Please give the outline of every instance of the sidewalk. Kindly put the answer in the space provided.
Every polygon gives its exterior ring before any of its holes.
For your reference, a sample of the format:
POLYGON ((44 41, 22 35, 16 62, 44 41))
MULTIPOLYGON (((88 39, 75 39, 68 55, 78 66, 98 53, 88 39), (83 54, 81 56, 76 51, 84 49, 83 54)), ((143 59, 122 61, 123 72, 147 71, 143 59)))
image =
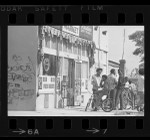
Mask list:
POLYGON ((135 110, 114 110, 110 112, 104 112, 103 110, 99 110, 95 112, 96 111, 91 111, 90 109, 86 111, 85 112, 85 107, 79 106, 77 107, 68 107, 61 109, 48 109, 36 111, 8 111, 8 116, 63 116, 61 117, 66 116, 144 116, 144 113, 140 113, 135 110))

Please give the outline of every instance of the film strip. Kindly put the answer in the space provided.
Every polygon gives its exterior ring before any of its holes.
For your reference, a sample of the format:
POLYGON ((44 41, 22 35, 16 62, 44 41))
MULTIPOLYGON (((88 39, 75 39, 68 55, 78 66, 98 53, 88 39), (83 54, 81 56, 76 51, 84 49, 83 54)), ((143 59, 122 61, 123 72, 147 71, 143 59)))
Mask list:
MULTIPOLYGON (((91 110, 92 102, 93 98, 99 98, 91 96, 93 93, 88 91, 90 78, 90 71, 92 63, 92 52, 94 47, 100 46, 103 44, 93 44, 93 38, 97 38, 101 41, 102 36, 94 35, 98 32, 105 36, 109 31, 114 33, 120 31, 121 35, 118 35, 118 44, 121 45, 123 41, 119 44, 120 36, 123 36, 124 29, 137 31, 141 31, 137 36, 144 35, 144 43, 139 41, 137 44, 140 46, 144 44, 147 50, 143 50, 144 55, 148 53, 149 39, 149 27, 150 23, 149 16, 149 6, 112 6, 94 5, 64 6, 56 5, 54 6, 0 6, 0 45, 1 65, 0 69, 1 73, 0 104, 0 136, 4 137, 9 136, 50 137, 56 137, 69 136, 73 137, 86 136, 93 137, 97 136, 102 137, 108 137, 113 136, 118 137, 139 136, 137 137, 149 136, 149 125, 150 121, 149 112, 149 96, 147 86, 144 87, 146 91, 144 95, 144 112, 142 108, 136 109, 123 109, 122 111, 114 109, 107 111, 104 104, 100 107, 103 108, 95 112, 91 110), (66 86, 69 82, 70 86, 67 90, 66 86), (58 102, 59 96, 61 95, 61 102, 58 102), (76 92, 81 96, 75 97, 76 92), (69 50, 69 43, 73 45, 69 50), (91 50, 86 52, 86 48, 90 48, 91 50), (42 50, 43 46, 48 48, 42 50), (91 103, 88 106, 89 98, 91 103), (86 70, 88 71, 86 80, 86 70), (86 111, 87 104, 89 110, 86 111), (63 75, 60 74, 61 68, 63 75), (63 63, 62 68, 59 66, 63 63), (88 86, 85 85, 87 80, 88 86), (86 98, 85 94, 89 94, 86 98), (79 50, 81 46, 81 53, 79 50), (81 71, 77 71, 81 68, 81 71), (74 98, 71 98, 72 94, 74 98), (87 66, 85 62, 87 61, 87 66)), ((147 71, 146 81, 148 79, 148 59, 144 56, 144 68, 144 76, 147 71)), ((98 66, 94 66, 95 69, 102 66, 100 56, 98 56, 98 66)), ((108 61, 117 67, 117 69, 121 67, 117 62, 108 61)), ((109 75, 109 70, 106 70, 105 75, 109 75)), ((107 42, 111 41, 112 34, 107 42)), ((114 101, 108 100, 109 104, 114 101)), ((98 50, 103 52, 104 48, 98 50)), ((113 49, 117 51, 117 47, 113 49)), ((104 38, 104 45, 106 40, 104 38)), ((93 55, 96 56, 95 52, 93 55)))

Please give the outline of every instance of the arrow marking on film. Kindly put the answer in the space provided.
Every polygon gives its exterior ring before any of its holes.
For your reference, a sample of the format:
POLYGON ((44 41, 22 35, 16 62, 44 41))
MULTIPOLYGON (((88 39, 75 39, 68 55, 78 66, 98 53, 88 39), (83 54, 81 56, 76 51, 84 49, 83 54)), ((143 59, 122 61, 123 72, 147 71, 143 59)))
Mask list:
POLYGON ((22 134, 26 132, 26 131, 19 128, 19 131, 13 131, 11 132, 22 134))
POLYGON ((92 132, 94 133, 92 134, 99 132, 99 130, 94 128, 91 130, 87 130, 85 131, 92 132))

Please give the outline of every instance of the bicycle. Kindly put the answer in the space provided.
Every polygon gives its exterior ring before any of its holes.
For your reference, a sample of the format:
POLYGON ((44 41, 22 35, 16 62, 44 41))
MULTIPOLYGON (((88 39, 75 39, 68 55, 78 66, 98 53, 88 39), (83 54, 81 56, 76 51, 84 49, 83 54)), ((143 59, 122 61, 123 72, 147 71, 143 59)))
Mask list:
POLYGON ((123 94, 123 109, 127 109, 128 110, 132 108, 133 111, 135 105, 135 98, 134 98, 134 95, 130 89, 127 89, 125 88, 123 89, 122 94, 123 94), (129 106, 129 107, 128 106, 129 106), (127 107, 128 107, 128 108, 127 107))
MULTIPOLYGON (((110 96, 111 91, 109 91, 107 95, 106 94, 106 98, 102 101, 102 103, 101 107, 104 112, 111 112, 113 109, 113 101, 111 97, 110 96)), ((105 96, 104 94, 102 98, 105 96)))
MULTIPOLYGON (((86 106, 85 110, 86 112, 89 106, 90 106, 92 100, 92 107, 93 109, 94 105, 93 99, 94 101, 93 92, 91 96, 92 97, 90 97, 86 106)), ((87 91, 90 93, 92 92, 87 91)))
MULTIPOLYGON (((113 102, 111 98, 110 97, 110 92, 108 92, 108 95, 103 95, 101 99, 99 107, 102 108, 103 111, 106 112, 111 112, 113 109, 113 102)), ((94 105, 94 99, 93 94, 92 94, 88 101, 88 102, 86 106, 85 111, 87 111, 88 107, 91 105, 93 109, 94 105), (92 101, 92 106, 91 104, 92 101)))

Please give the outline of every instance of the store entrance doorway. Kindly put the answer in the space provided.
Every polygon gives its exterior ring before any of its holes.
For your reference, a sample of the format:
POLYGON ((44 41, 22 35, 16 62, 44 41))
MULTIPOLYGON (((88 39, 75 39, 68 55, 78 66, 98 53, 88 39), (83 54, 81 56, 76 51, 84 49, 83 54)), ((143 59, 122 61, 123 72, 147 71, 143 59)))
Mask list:
POLYGON ((67 105, 70 106, 74 106, 74 96, 75 82, 75 61, 72 59, 68 59, 68 96, 67 105))

